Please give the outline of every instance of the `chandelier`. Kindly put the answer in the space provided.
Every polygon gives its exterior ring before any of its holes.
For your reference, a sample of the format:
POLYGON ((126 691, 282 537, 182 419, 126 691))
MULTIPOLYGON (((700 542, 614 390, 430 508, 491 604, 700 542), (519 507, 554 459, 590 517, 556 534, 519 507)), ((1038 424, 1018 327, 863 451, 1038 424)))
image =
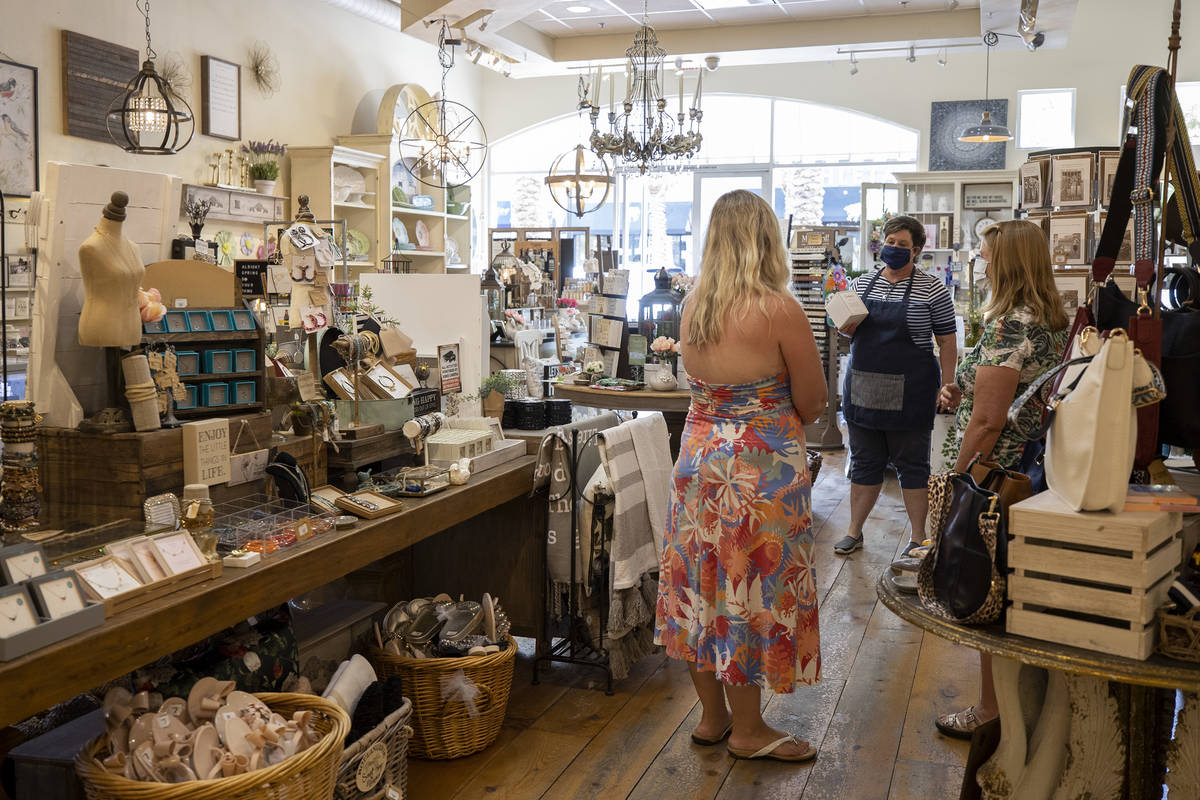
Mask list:
POLYGON ((138 154, 173 154, 186 147, 194 133, 195 121, 191 110, 186 102, 174 92, 167 80, 157 73, 153 62, 157 55, 151 44, 150 17, 150 0, 144 0, 144 7, 141 2, 135 3, 145 18, 146 58, 139 73, 128 83, 124 91, 113 100, 106 113, 106 126, 113 142, 128 152, 138 154), (186 135, 180 141, 186 125, 186 135))
POLYGON ((549 173, 544 179, 553 200, 559 207, 580 217, 601 207, 607 199, 613 178, 604 159, 587 150, 583 145, 578 145, 571 150, 559 156, 552 165, 549 173))
POLYGON ((620 114, 613 107, 613 89, 611 82, 607 132, 601 132, 598 122, 600 112, 598 95, 601 71, 597 72, 589 114, 592 124, 592 131, 589 141, 592 151, 599 157, 611 156, 630 167, 636 165, 642 175, 651 167, 666 163, 668 159, 692 158, 700 148, 702 139, 699 129, 703 114, 700 105, 702 90, 702 71, 698 79, 691 105, 685 115, 682 75, 679 82, 678 113, 673 116, 667 109, 668 103, 663 84, 663 64, 667 54, 659 45, 655 30, 646 23, 647 14, 644 8, 643 25, 635 35, 633 46, 626 51, 627 63, 626 94, 620 114))
POLYGON ((402 129, 404 133, 398 144, 403 165, 414 178, 430 187, 447 188, 466 184, 481 170, 487 151, 486 133, 476 114, 462 103, 446 100, 446 76, 454 64, 453 47, 462 41, 450 37, 448 22, 443 18, 439 41, 439 61, 443 71, 440 95, 437 99, 423 104, 411 112, 402 129))

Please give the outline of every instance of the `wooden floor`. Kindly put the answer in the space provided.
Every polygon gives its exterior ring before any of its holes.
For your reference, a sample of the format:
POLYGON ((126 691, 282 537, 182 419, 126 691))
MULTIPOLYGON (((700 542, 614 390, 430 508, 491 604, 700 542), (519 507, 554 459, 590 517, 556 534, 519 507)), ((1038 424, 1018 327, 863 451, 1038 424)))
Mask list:
POLYGON ((689 733, 699 720, 700 708, 684 665, 659 655, 645 659, 606 698, 593 670, 558 664, 544 670, 540 686, 530 686, 531 662, 527 649, 519 659, 505 725, 495 745, 473 757, 447 762, 410 761, 408 783, 411 800, 494 798, 576 800, 584 798, 718 798, 722 800, 761 798, 864 800, 935 800, 957 798, 968 745, 938 735, 933 724, 934 714, 971 705, 978 693, 976 653, 951 645, 898 619, 876 600, 875 579, 909 538, 898 486, 892 478, 866 528, 866 548, 845 559, 832 553, 832 544, 844 535, 849 519, 848 483, 842 474, 843 454, 828 454, 813 493, 816 566, 820 592, 823 683, 788 695, 764 696, 766 721, 819 746, 819 759, 807 766, 733 760, 722 747, 702 748, 691 743, 689 733))

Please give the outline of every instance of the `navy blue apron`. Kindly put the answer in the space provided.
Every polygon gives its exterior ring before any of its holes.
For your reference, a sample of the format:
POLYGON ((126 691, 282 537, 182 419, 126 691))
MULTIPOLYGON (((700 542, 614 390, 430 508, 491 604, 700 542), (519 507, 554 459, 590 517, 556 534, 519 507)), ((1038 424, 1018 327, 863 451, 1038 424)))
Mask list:
POLYGON ((941 383, 940 367, 930 348, 917 345, 913 340, 908 325, 908 306, 916 272, 915 266, 909 277, 902 302, 868 299, 883 270, 871 279, 863 296, 869 315, 858 327, 852 339, 849 364, 843 388, 842 409, 846 420, 864 428, 880 430, 931 430, 935 419, 937 397, 941 383))

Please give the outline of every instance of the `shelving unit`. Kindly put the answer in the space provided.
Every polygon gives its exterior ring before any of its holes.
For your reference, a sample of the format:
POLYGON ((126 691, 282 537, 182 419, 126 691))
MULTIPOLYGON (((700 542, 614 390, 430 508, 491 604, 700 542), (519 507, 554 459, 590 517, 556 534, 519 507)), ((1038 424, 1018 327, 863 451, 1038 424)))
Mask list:
POLYGON ((821 417, 805 427, 806 441, 811 448, 833 449, 842 447, 842 436, 837 424, 839 385, 839 362, 844 350, 841 337, 827 325, 823 294, 824 275, 829 266, 825 251, 832 249, 845 228, 829 227, 807 227, 793 232, 792 243, 804 245, 789 250, 789 259, 792 276, 792 293, 805 310, 823 363, 826 367, 827 391, 826 408, 821 417))
POLYGON ((288 197, 260 194, 253 189, 231 188, 219 186, 183 184, 180 215, 186 217, 183 207, 188 201, 207 200, 212 204, 206 218, 206 225, 211 221, 229 221, 252 225, 256 225, 266 220, 286 218, 288 197))
POLYGON ((1013 170, 981 171, 895 173, 899 185, 899 213, 912 216, 922 221, 930 232, 936 234, 927 245, 926 253, 943 254, 951 261, 964 261, 970 251, 979 249, 979 238, 975 228, 985 219, 1000 221, 1013 219, 1015 209, 1019 201, 1017 171, 1013 170))

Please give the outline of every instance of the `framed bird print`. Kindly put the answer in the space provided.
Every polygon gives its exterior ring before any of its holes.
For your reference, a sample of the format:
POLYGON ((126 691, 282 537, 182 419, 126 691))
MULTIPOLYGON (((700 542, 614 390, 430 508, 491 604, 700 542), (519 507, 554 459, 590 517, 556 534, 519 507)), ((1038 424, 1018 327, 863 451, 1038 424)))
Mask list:
POLYGON ((0 59, 0 189, 7 196, 27 197, 39 189, 38 148, 37 68, 31 66, 0 59))

